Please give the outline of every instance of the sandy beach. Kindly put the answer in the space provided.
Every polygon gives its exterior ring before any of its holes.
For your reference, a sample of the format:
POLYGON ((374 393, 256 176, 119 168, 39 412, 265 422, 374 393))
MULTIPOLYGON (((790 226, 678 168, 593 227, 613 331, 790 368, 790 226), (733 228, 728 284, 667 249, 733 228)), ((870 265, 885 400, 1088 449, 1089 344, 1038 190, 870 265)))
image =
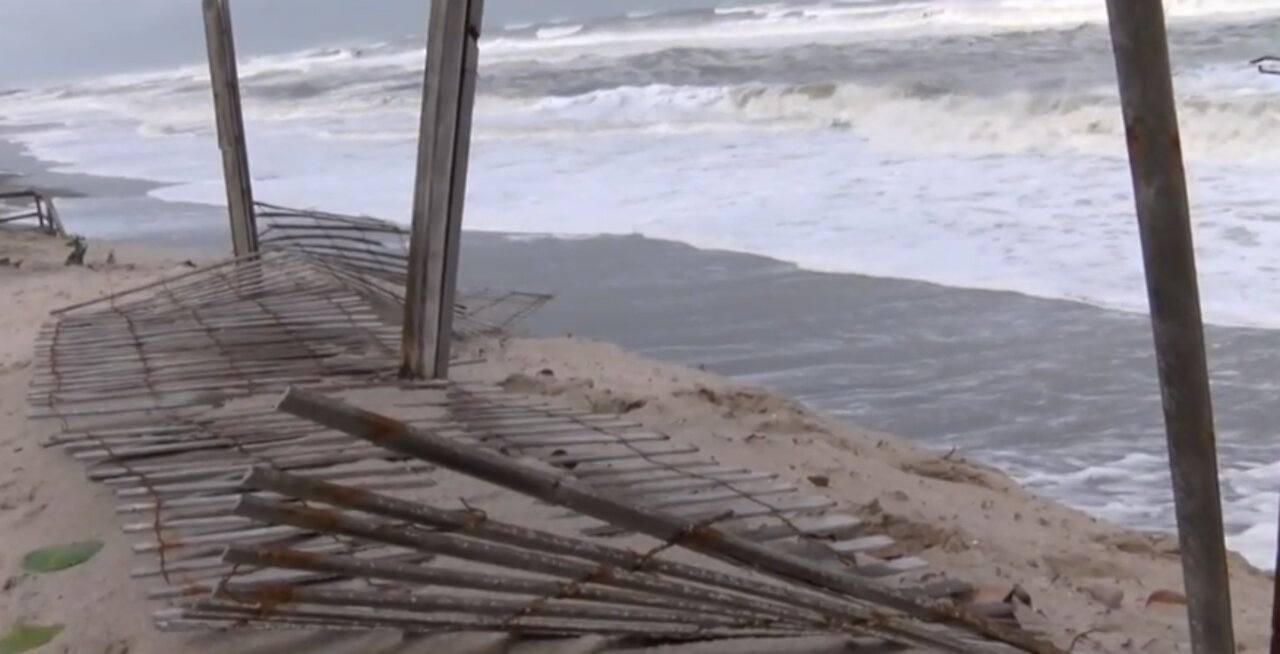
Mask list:
MULTIPOLYGON (((0 190, 29 187, 57 199, 67 239, 0 224, 0 559, 0 654, 88 652, 570 654, 811 654, 968 651, 952 629, 993 634, 1008 614, 1053 652, 1190 652, 1163 409, 1180 394, 1157 382, 1149 307, 1161 315, 1163 293, 1148 293, 1152 238, 1133 221, 1140 144, 1119 16, 1090 0, 613 0, 495 0, 468 21, 460 101, 467 167, 457 325, 486 333, 455 344, 454 384, 394 384, 399 313, 365 277, 370 261, 401 261, 369 250, 335 268, 318 252, 271 252, 259 262, 184 276, 190 285, 122 311, 112 294, 218 263, 229 249, 223 172, 228 116, 243 120, 253 201, 408 223, 414 167, 438 140, 421 140, 424 103, 454 60, 425 39, 422 0, 386 0, 379 13, 354 9, 344 0, 282 0, 244 5, 234 57, 242 109, 210 115, 210 85, 220 89, 215 17, 161 0, 137 0, 126 10, 64 0, 12 0, 0 25, 0 59, 23 63, 0 74, 0 190), (450 461, 388 453, 396 425, 377 418, 356 448, 332 421, 339 398, 432 432, 498 450, 493 484, 516 483, 510 457, 547 473, 548 494, 615 490, 620 501, 710 519, 710 527, 887 584, 826 578, 794 559, 770 571, 750 542, 708 564, 793 585, 744 611, 743 597, 704 596, 661 578, 650 558, 706 555, 673 547, 675 539, 733 541, 699 525, 632 524, 598 541, 634 551, 611 560, 581 541, 541 546, 575 561, 547 562, 487 549, 487 519, 531 525, 562 538, 601 537, 587 526, 631 510, 537 501, 452 472, 450 461), (348 491, 298 492, 265 470, 240 479, 245 464, 390 491, 423 507, 461 509, 441 519, 391 502, 353 509, 348 491), (744 641, 671 646, 563 634, 636 633, 702 637, 721 626, 744 641), (72 426, 138 410, 167 422, 85 435, 72 426), (483 312, 554 296, 506 334, 483 312), (110 295, 113 306, 48 323, 52 310, 110 295), (836 635, 780 644, 765 636, 814 633, 888 636, 883 648, 836 635), (272 404, 287 386, 331 394, 282 409, 272 404), (802 568, 839 603, 805 606, 802 568), (482 623, 505 633, 403 633, 407 625, 476 629, 482 623), (49 561, 49 545, 89 546, 87 560, 49 561), (591 601, 599 585, 654 594, 591 601), (952 614, 951 600, 994 618, 993 624, 952 614), (255 632, 246 623, 290 623, 304 630, 255 632), (344 635, 308 631, 335 622, 359 627, 344 635), (60 33, 38 45, 30 36, 53 23, 60 33)), ((1192 224, 1195 263, 1239 652, 1263 652, 1273 631, 1280 440, 1274 434, 1280 349, 1273 176, 1280 89, 1263 59, 1280 24, 1280 0, 1170 0, 1163 8, 1192 224)))
MULTIPOLYGON (((801 485, 819 484, 848 511, 879 526, 903 546, 918 548, 935 567, 976 584, 985 595, 1002 596, 1021 586, 1032 601, 1019 618, 1075 651, 1182 652, 1185 646, 1185 610, 1172 592, 1181 588, 1177 545, 1170 537, 1133 531, 1034 496, 997 471, 966 460, 962 453, 927 450, 895 436, 862 429, 830 419, 780 395, 740 385, 708 373, 650 360, 607 343, 567 338, 519 338, 471 343, 469 352, 482 361, 459 369, 460 379, 497 383, 512 391, 553 396, 574 406, 620 414, 700 447, 724 461, 779 474, 801 485)), ((60 451, 41 447, 49 427, 27 425, 25 403, 34 336, 50 310, 174 273, 189 258, 183 253, 158 253, 142 244, 91 242, 87 268, 65 267, 65 245, 43 236, 8 230, 0 233, 0 260, 21 261, 21 266, 0 266, 0 295, 8 299, 0 324, 6 336, 0 349, 0 411, 5 428, 0 435, 0 533, 7 534, 0 546, 0 613, 5 622, 60 623, 67 626, 46 651, 124 653, 267 651, 282 644, 273 637, 194 638, 158 633, 150 626, 139 586, 129 578, 129 541, 120 531, 108 492, 84 480, 82 468, 60 451), (106 549, 86 565, 53 575, 33 576, 21 572, 23 554, 36 547, 91 538, 103 539, 106 549), (114 250, 116 264, 104 264, 114 250)), ((1261 651, 1268 635, 1270 578, 1236 557, 1232 567, 1238 635, 1245 651, 1261 651)), ((403 642, 392 634, 361 643, 362 651, 439 651, 428 641, 403 642)), ((318 643, 316 653, 348 651, 357 641, 318 643)), ((577 642, 574 651, 591 651, 591 643, 577 642)))

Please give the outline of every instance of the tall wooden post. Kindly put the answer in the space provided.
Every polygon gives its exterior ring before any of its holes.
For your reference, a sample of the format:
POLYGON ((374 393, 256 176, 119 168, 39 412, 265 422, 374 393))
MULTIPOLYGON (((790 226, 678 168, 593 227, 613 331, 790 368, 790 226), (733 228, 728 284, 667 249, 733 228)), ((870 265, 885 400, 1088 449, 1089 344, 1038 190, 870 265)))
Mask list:
POLYGON ((1235 650, 1212 407, 1188 199, 1170 65, 1163 4, 1161 0, 1107 0, 1135 195, 1165 419, 1188 606, 1192 646, 1194 654, 1232 654, 1235 650))
POLYGON ((402 347, 402 377, 442 379, 448 376, 462 221, 465 200, 478 55, 478 45, 483 14, 483 0, 432 0, 414 203, 402 347))
POLYGON ((246 144, 232 23, 228 0, 204 0, 203 5, 208 55, 216 114, 219 146, 222 156, 233 247, 236 257, 258 252, 257 233, 251 179, 246 144))

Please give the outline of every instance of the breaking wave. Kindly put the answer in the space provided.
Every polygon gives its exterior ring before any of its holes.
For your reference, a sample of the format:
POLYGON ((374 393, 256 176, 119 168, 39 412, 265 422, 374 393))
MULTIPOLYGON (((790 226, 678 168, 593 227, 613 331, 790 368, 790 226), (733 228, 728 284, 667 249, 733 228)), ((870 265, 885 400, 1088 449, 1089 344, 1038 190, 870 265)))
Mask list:
MULTIPOLYGON (((1116 154, 1123 143, 1123 125, 1114 89, 1104 88, 1069 96, 1021 92, 989 97, 952 93, 942 88, 924 84, 902 87, 818 83, 802 85, 744 85, 725 87, 680 87, 659 85, 608 89, 575 96, 529 99, 493 97, 482 98, 478 123, 484 134, 511 136, 553 135, 567 132, 668 131, 710 131, 749 128, 776 129, 832 128, 853 130, 874 143, 920 150, 1000 153, 1069 152, 1116 154)), ((1188 94, 1180 103, 1185 145, 1193 156, 1262 160, 1275 155, 1268 145, 1280 136, 1280 93, 1229 96, 1188 94)))
MULTIPOLYGON (((811 42, 838 42, 852 38, 891 38, 896 35, 983 34, 1039 30, 1068 29, 1106 21, 1105 3, 1088 0, 994 0, 986 2, 967 0, 863 0, 854 2, 757 3, 675 12, 632 13, 571 27, 527 25, 522 29, 498 31, 484 43, 486 55, 497 60, 535 56, 572 55, 586 50, 598 55, 611 51, 622 53, 677 47, 735 46, 746 43, 756 47, 811 42)), ((1280 13, 1280 0, 1166 0, 1166 13, 1172 20, 1280 13)))
MULTIPOLYGON (((924 83, 877 86, 857 83, 747 84, 719 86, 644 85, 602 89, 574 95, 527 97, 488 93, 478 99, 476 125, 478 138, 550 138, 568 134, 584 136, 630 132, 648 133, 834 129, 848 130, 878 146, 909 151, 1010 154, 1059 152, 1113 155, 1121 154, 1123 127, 1115 91, 1109 86, 1081 89, 1071 93, 1020 91, 984 96, 924 83)), ((414 137, 420 96, 418 72, 354 73, 348 79, 261 67, 246 76, 247 113, 253 123, 288 126, 329 138, 382 140, 414 137)), ((14 107, 1 120, 13 125, 59 122, 84 125, 103 120, 136 121, 142 134, 161 135, 207 133, 211 130, 206 83, 196 74, 134 80, 121 84, 14 93, 14 107)), ((1190 157, 1237 161, 1271 161, 1280 155, 1271 145, 1280 135, 1280 93, 1270 90, 1219 92, 1217 83, 1200 83, 1190 75, 1181 84, 1180 112, 1184 142, 1190 157)), ((1203 80, 1218 79, 1205 72, 1203 80)))

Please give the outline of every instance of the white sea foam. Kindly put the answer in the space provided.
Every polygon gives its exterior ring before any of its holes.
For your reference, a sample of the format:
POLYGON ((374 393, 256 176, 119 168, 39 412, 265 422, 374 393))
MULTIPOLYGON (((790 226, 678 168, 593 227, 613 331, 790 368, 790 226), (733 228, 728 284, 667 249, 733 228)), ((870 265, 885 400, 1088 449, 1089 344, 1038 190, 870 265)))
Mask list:
MULTIPOLYGON (((1149 529, 1174 529, 1174 511, 1168 460, 1158 439, 1142 444, 1129 439, 1105 443, 1106 453, 1082 452, 1080 457, 1058 453, 1054 464, 1047 469, 1023 451, 1000 452, 995 458, 1013 469, 1020 481, 1039 492, 1056 497, 1068 497, 1077 506, 1107 519, 1149 529), (1150 451, 1133 451, 1134 446, 1147 447, 1150 451)), ((1228 546, 1261 568, 1271 569, 1275 567, 1280 496, 1275 481, 1280 471, 1280 462, 1258 461, 1233 450, 1228 455, 1220 472, 1228 546)), ((1082 450, 1098 448, 1097 443, 1079 445, 1082 450)))
MULTIPOLYGON (((1124 130, 1114 89, 1105 86, 1069 98, 1024 92, 992 96, 916 95, 902 89, 869 87, 855 84, 817 84, 796 86, 676 87, 662 85, 608 89, 578 96, 530 100, 485 99, 481 103, 482 129, 508 136, 632 129, 651 131, 715 131, 756 127, 773 129, 847 127, 885 148, 920 152, 981 153, 1068 153, 1122 155, 1124 130)), ((1197 94, 1195 84, 1188 84, 1181 111, 1184 144, 1190 156, 1201 161, 1280 161, 1280 151, 1267 146, 1280 132, 1280 87, 1224 95, 1211 88, 1197 94)))
MULTIPOLYGON (((1105 3, 1088 0, 997 0, 983 3, 961 0, 922 0, 915 2, 830 3, 799 6, 781 3, 721 7, 714 13, 727 19, 706 24, 672 25, 657 29, 610 29, 588 30, 555 40, 497 37, 484 42, 484 56, 495 61, 524 58, 557 58, 574 56, 587 50, 596 55, 612 53, 620 55, 674 47, 783 46, 801 43, 837 43, 857 39, 950 34, 985 34, 1014 31, 1063 29, 1106 22, 1105 3)), ((1280 12, 1280 0, 1169 0, 1165 2, 1166 13, 1172 20, 1196 18, 1270 14, 1280 12)))
POLYGON ((577 34, 583 30, 585 26, 578 24, 569 25, 546 27, 537 30, 536 34, 536 38, 540 40, 552 40, 563 39, 577 34))
MULTIPOLYGON (((477 131, 480 137, 538 137, 636 132, 721 132, 726 130, 848 128, 885 150, 964 154, 1060 154, 1123 155, 1123 128, 1114 89, 1105 85, 1064 94, 1018 91, 1002 94, 974 95, 841 83, 796 85, 757 84, 717 87, 655 85, 604 89, 574 96, 516 98, 491 95, 479 99, 477 131)), ((358 57, 332 56, 306 64, 290 59, 248 62, 246 76, 248 112, 259 122, 312 130, 318 135, 351 139, 413 134, 420 101, 415 87, 422 54, 413 50, 358 57), (292 86, 314 95, 301 100, 291 97, 292 86), (384 75, 366 82, 364 70, 384 75)), ((180 134, 210 130, 207 83, 199 70, 185 69, 171 73, 113 77, 64 90, 18 94, 0 108, 0 120, 12 125, 66 122, 87 126, 98 120, 137 121, 147 135, 180 134)), ((1181 71, 1178 78, 1184 143, 1189 156, 1197 162, 1268 163, 1280 162, 1280 151, 1269 146, 1280 133, 1280 84, 1241 65, 1215 65, 1181 71)))
MULTIPOLYGON (((1058 158, 1028 155, 905 156, 880 154, 851 133, 726 133, 620 135, 589 140, 482 140, 476 143, 468 224, 475 229, 564 234, 636 234, 771 256, 815 269, 930 281, 960 287, 1010 290, 1041 297, 1064 298, 1131 311, 1143 311, 1146 302, 1126 164, 1122 158, 1058 158)), ((1202 290, 1207 318, 1216 323, 1280 327, 1280 284, 1271 253, 1280 248, 1280 217, 1273 213, 1270 186, 1245 168, 1199 167, 1194 179, 1202 290)), ((250 125, 259 194, 274 201, 407 217, 413 141, 320 141, 295 130, 255 129, 250 125)), ((211 138, 132 140, 128 157, 117 154, 129 133, 101 133, 102 144, 70 136, 36 143, 36 151, 55 159, 65 151, 89 168, 154 179, 187 182, 155 192, 160 198, 218 203, 222 196, 211 138)))

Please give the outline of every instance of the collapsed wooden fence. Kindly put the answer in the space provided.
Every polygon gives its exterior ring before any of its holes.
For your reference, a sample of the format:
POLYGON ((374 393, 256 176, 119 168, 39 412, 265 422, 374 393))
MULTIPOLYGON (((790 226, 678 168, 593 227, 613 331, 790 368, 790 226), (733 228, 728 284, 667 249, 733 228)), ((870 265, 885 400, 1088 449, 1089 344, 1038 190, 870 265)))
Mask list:
MULTIPOLYGON (((395 260, 397 231, 383 223, 304 212, 264 220, 262 253, 207 266, 56 313, 40 339, 31 396, 33 418, 57 420, 62 430, 50 441, 86 465, 89 477, 115 490, 125 531, 137 539, 135 576, 148 587, 157 626, 166 629, 312 628, 496 631, 530 637, 594 634, 663 642, 749 637, 786 638, 834 633, 881 652, 1058 652, 1019 627, 1010 604, 965 605, 971 587, 892 547, 892 539, 841 510, 837 503, 774 475, 717 461, 679 439, 618 416, 601 415, 487 386, 397 379, 397 313, 396 273, 369 263, 395 260), (290 387, 320 391, 340 401, 374 409, 386 424, 416 426, 432 436, 555 475, 556 485, 610 498, 644 521, 627 521, 521 488, 477 493, 497 503, 457 501, 496 481, 329 424, 275 410, 281 392, 290 387), (750 545, 735 558, 704 550, 685 536, 696 532, 718 542, 750 545), (770 561, 807 561, 809 577, 758 567, 770 561)), ((505 308, 462 295, 455 325, 475 325, 464 337, 499 333, 546 299, 536 294, 505 308)))
MULTIPOLYGON (((405 251, 394 243, 378 243, 378 237, 399 233, 398 228, 382 221, 296 212, 288 228, 268 220, 261 253, 223 261, 56 311, 37 339, 35 359, 40 362, 29 392, 33 418, 59 418, 69 427, 82 420, 113 416, 121 420, 165 411, 196 410, 233 398, 280 390, 288 385, 338 379, 360 383, 394 378, 398 357, 402 295, 392 274, 368 267, 364 258, 326 244, 357 238, 365 250, 385 260, 403 260, 405 251)), ((454 336, 460 340, 503 333, 548 301, 550 295, 482 289, 458 294, 454 336)))

